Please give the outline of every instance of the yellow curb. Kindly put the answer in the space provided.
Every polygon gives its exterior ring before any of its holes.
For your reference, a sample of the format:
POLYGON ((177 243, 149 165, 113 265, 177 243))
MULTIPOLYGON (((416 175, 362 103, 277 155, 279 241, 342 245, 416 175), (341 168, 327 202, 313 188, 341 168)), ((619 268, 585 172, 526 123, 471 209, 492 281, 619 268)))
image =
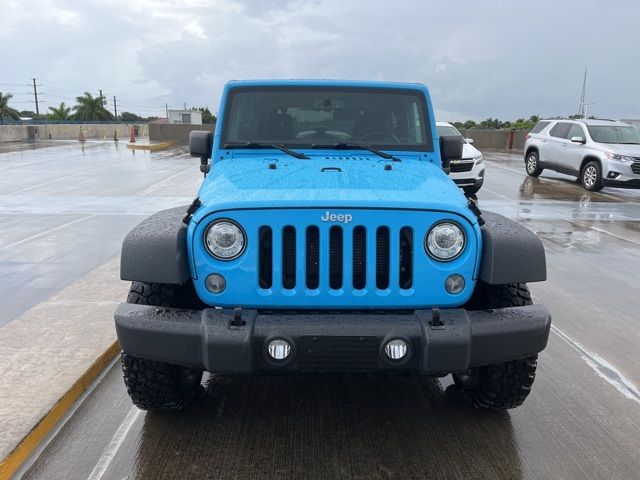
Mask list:
POLYGON ((86 390, 89 386, 120 351, 119 343, 114 341, 94 362, 87 370, 56 403, 51 409, 22 440, 9 455, 0 462, 0 480, 9 479, 55 426, 86 390))
POLYGON ((133 150, 148 150, 151 152, 162 150, 175 146, 176 142, 161 142, 163 143, 147 144, 141 143, 143 144, 127 143, 126 147, 133 150))

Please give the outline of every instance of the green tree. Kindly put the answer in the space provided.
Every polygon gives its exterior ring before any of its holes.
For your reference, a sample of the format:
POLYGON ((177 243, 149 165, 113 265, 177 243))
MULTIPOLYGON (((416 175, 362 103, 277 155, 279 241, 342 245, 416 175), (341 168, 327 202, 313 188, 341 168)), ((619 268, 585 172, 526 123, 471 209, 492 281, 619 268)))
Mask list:
POLYGON ((198 107, 200 108, 193 107, 192 110, 194 110, 202 112, 202 120, 203 124, 212 124, 216 123, 217 119, 215 115, 212 114, 208 108, 209 107, 198 107))
POLYGON ((470 129, 477 128, 477 125, 475 121, 473 120, 468 120, 464 122, 464 129, 468 130, 470 129))
POLYGON ((20 115, 16 110, 8 106, 8 103, 12 96, 11 94, 3 94, 0 90, 0 120, 19 120, 20 115))
POLYGON ((65 102, 61 102, 59 107, 49 107, 50 113, 47 118, 51 120, 56 120, 63 121, 71 119, 71 108, 66 106, 65 102))
POLYGON ((85 92, 83 96, 76 97, 77 104, 72 108, 75 112, 74 117, 79 120, 88 121, 109 121, 114 120, 113 114, 106 109, 104 100, 100 97, 93 97, 89 92, 85 92))
POLYGON ((120 120, 124 122, 130 122, 128 123, 137 122, 143 122, 144 118, 134 113, 125 111, 120 116, 120 120))
POLYGON ((34 119, 38 119, 38 114, 37 116, 36 112, 28 110, 23 110, 19 112, 19 116, 22 117, 26 117, 34 119))

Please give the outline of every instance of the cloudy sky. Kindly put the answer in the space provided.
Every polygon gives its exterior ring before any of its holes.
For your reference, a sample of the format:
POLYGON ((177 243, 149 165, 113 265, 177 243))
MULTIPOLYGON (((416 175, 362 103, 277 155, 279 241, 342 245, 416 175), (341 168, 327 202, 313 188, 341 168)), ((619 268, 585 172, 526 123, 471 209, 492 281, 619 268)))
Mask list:
POLYGON ((208 106, 216 113, 222 85, 229 79, 256 78, 336 78, 396 80, 427 83, 440 120, 496 117, 506 120, 538 114, 542 116, 569 115, 577 111, 584 69, 589 68, 587 95, 591 102, 590 113, 607 118, 640 118, 640 42, 638 38, 639 0, 438 1, 416 0, 123 0, 0 0, 0 91, 14 93, 14 108, 34 110, 31 77, 37 77, 44 107, 66 102, 85 91, 118 97, 118 110, 148 115, 163 115, 165 102, 174 107, 208 106))

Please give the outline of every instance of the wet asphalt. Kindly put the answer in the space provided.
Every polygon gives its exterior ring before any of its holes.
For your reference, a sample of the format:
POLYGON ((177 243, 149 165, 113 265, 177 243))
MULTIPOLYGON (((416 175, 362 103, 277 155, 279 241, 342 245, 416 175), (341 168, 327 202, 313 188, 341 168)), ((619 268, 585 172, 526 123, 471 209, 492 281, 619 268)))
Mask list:
POLYGON ((201 175, 198 171, 197 159, 192 158, 182 149, 149 154, 143 151, 132 152, 122 143, 89 141, 85 143, 58 141, 33 143, 8 143, 0 146, 0 328, 27 310, 119 254, 124 234, 147 216, 163 208, 190 203, 196 193, 201 175))
MULTIPOLYGON (((487 151, 487 180, 479 195, 480 206, 520 221, 541 236, 547 251, 549 281, 531 286, 535 301, 546 304, 553 314, 553 329, 547 349, 540 355, 538 375, 531 395, 522 407, 506 412, 489 412, 468 408, 448 377, 440 379, 343 375, 326 375, 205 378, 203 392, 190 410, 174 415, 146 413, 133 408, 123 387, 119 365, 113 365, 24 475, 28 479, 216 478, 225 479, 373 478, 640 479, 640 327, 640 191, 609 189, 590 194, 568 177, 546 172, 537 180, 524 176, 521 156, 487 151)), ((194 194, 200 179, 197 163, 178 149, 141 156, 109 143, 97 142, 83 148, 73 142, 46 149, 27 149, 12 154, 0 152, 0 220, 4 232, 0 240, 0 306, 4 322, 61 287, 115 256, 126 230, 154 211, 183 203, 194 194), (6 294, 16 281, 35 286, 8 300, 6 294)))

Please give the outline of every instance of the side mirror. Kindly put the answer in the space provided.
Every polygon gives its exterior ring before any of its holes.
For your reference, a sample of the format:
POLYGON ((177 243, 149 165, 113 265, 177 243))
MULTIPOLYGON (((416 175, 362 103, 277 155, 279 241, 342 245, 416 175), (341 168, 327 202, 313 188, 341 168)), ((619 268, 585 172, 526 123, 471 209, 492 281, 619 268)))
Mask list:
POLYGON ((463 140, 462 136, 456 135, 451 136, 442 136, 439 138, 442 167, 446 174, 450 174, 450 164, 451 160, 458 160, 462 158, 463 148, 463 140))
POLYGON ((574 143, 586 144, 586 140, 583 137, 579 136, 573 136, 575 137, 571 137, 570 141, 574 143))
POLYGON ((190 153, 192 157, 197 157, 201 158, 200 171, 206 175, 210 169, 210 165, 208 161, 211 158, 213 142, 213 133, 208 131, 191 131, 189 135, 190 153))
POLYGON ((465 141, 466 139, 466 143, 471 144, 473 144, 474 140, 471 138, 466 138, 465 141))

